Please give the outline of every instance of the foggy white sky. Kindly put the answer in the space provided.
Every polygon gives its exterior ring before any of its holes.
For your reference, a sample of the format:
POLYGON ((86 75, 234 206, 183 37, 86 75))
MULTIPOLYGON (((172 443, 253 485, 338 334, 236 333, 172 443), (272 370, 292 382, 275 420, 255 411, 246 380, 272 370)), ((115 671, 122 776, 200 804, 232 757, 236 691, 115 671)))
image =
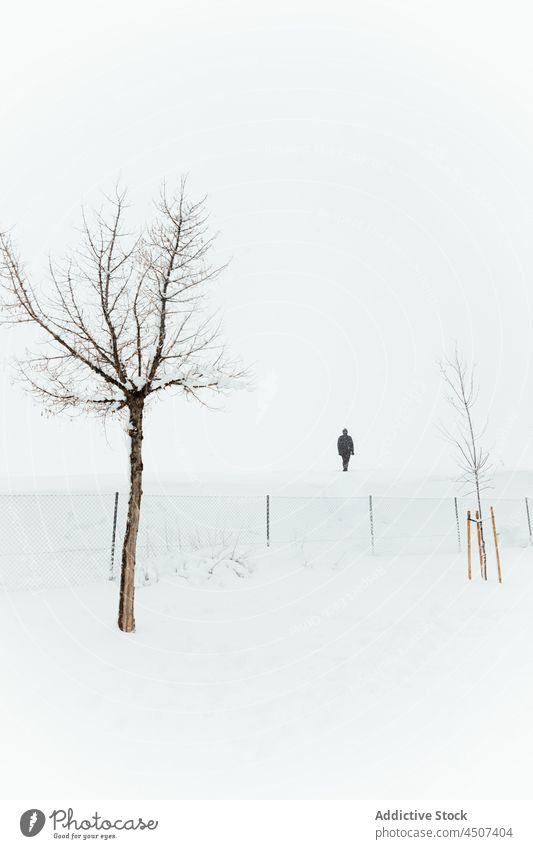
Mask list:
MULTIPOLYGON (((0 224, 11 228, 33 275, 44 274, 48 250, 56 254, 75 242, 80 203, 96 204, 119 176, 130 188, 138 219, 146 218, 162 177, 171 185, 186 171, 193 194, 207 193, 221 258, 233 256, 232 264, 216 288, 215 301, 222 304, 228 343, 256 372, 256 392, 231 396, 221 413, 209 413, 178 398, 153 408, 147 428, 145 469, 149 475, 290 470, 291 475, 338 466, 334 443, 342 427, 349 427, 357 446, 356 466, 445 473, 451 467, 449 450, 435 427, 445 412, 436 361, 457 342, 480 365, 480 417, 489 416, 488 440, 500 468, 533 467, 532 291, 533 171, 531 14, 526 3, 492 2, 277 2, 59 2, 4 4, 0 58, 1 95, 0 224)), ((99 422, 42 417, 40 407, 10 383, 9 352, 21 342, 16 331, 2 330, 1 476, 120 471, 124 465, 124 440, 118 426, 104 434, 99 422)))

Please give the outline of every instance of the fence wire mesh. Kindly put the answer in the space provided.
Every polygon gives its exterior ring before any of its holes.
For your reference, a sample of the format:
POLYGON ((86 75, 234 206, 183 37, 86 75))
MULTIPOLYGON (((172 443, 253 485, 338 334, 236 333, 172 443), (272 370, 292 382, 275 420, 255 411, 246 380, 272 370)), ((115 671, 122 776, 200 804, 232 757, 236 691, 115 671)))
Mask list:
MULTIPOLYGON (((230 541, 251 546, 264 545, 266 541, 266 496, 207 496, 146 494, 143 499, 138 541, 138 550, 144 558, 179 550, 197 549, 230 541)), ((123 499, 120 528, 125 527, 126 499, 123 499)))
POLYGON ((109 578, 114 498, 113 494, 36 493, 0 495, 0 582, 9 589, 33 589, 84 583, 109 578))
MULTIPOLYGON (((477 509, 473 499, 448 497, 440 499, 377 497, 323 497, 148 494, 143 497, 137 555, 144 560, 178 551, 188 551, 221 544, 241 544, 251 548, 266 546, 315 546, 323 549, 381 555, 453 553, 466 546, 466 511, 477 509)), ((0 494, 0 584, 9 589, 34 589, 75 585, 116 577, 120 571, 121 545, 126 523, 127 495, 111 493, 58 493, 0 494)), ((487 540, 491 534, 490 505, 494 506, 501 547, 526 546, 532 542, 528 499, 483 499, 482 505, 487 540)))

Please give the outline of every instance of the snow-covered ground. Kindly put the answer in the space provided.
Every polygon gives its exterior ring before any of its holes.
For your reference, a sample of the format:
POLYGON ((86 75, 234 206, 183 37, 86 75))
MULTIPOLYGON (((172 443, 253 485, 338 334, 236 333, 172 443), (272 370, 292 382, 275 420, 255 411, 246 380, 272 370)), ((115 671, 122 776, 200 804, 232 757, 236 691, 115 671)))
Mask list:
MULTIPOLYGON (((370 494, 385 497, 420 498, 439 498, 462 495, 454 475, 415 475, 406 468, 390 469, 362 467, 357 456, 351 460, 349 474, 342 475, 340 458, 336 458, 336 467, 313 472, 297 469, 281 472, 226 473, 199 472, 194 476, 184 477, 175 473, 144 473, 143 489, 146 494, 213 495, 262 495, 266 494, 292 496, 347 496, 362 497, 370 494)), ((129 476, 94 474, 76 475, 0 477, 0 493, 57 492, 100 492, 127 491, 129 476)), ((495 498, 521 498, 533 495, 533 470, 502 470, 495 473, 491 492, 495 498)))
POLYGON ((155 558, 149 565, 160 579, 137 590, 137 633, 125 636, 116 630, 117 585, 111 582, 32 592, 4 592, 0 598, 0 636, 2 647, 2 796, 6 798, 190 798, 530 798, 532 793, 533 638, 533 548, 503 548, 503 585, 497 584, 493 553, 489 561, 489 581, 467 580, 465 554, 373 556, 337 546, 288 546, 247 550, 217 549, 155 558))
MULTIPOLYGON (((190 479, 147 477, 138 545, 139 575, 152 571, 153 556, 188 551, 223 541, 255 548, 264 546, 268 538, 273 545, 296 543, 313 556, 325 548, 334 558, 348 550, 359 556, 372 550, 381 555, 454 554, 465 541, 467 509, 475 510, 473 498, 462 496, 453 478, 401 479, 355 469, 346 475, 338 471, 304 475, 237 476, 190 479)), ((0 584, 11 590, 36 589, 106 580, 114 569, 116 575, 120 561, 119 548, 126 521, 127 489, 125 482, 115 478, 95 479, 83 478, 37 480, 33 489, 30 481, 0 481, 0 584), (112 560, 114 518, 116 523, 114 568, 112 560)), ((497 475, 494 489, 484 495, 483 507, 486 520, 494 504, 501 543, 507 548, 528 546, 532 536, 533 499, 525 499, 533 490, 533 474, 524 472, 497 475)))

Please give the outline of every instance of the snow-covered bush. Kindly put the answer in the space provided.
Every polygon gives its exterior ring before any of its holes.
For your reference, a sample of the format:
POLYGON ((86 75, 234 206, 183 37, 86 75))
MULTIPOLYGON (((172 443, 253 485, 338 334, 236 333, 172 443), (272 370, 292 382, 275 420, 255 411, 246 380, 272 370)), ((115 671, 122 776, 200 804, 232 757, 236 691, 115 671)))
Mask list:
POLYGON ((230 586, 250 577, 253 571, 250 561, 250 553, 239 546, 237 540, 231 539, 229 535, 222 532, 209 535, 210 543, 197 534, 179 550, 159 555, 147 556, 137 564, 136 587, 148 586, 158 581, 160 575, 174 575, 195 586, 200 586, 208 584, 221 587, 230 586))

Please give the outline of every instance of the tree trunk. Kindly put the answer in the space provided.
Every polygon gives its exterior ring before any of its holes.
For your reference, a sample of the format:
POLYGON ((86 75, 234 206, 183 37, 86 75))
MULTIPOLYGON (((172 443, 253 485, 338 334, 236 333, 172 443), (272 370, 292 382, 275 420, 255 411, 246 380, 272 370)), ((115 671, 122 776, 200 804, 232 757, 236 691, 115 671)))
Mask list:
POLYGON ((130 633, 135 631, 134 601, 136 551, 137 538, 139 526, 142 491, 142 468, 143 415, 144 399, 135 399, 130 406, 130 421, 129 425, 130 445, 130 489, 127 520, 122 552, 121 580, 118 625, 121 631, 130 633))

